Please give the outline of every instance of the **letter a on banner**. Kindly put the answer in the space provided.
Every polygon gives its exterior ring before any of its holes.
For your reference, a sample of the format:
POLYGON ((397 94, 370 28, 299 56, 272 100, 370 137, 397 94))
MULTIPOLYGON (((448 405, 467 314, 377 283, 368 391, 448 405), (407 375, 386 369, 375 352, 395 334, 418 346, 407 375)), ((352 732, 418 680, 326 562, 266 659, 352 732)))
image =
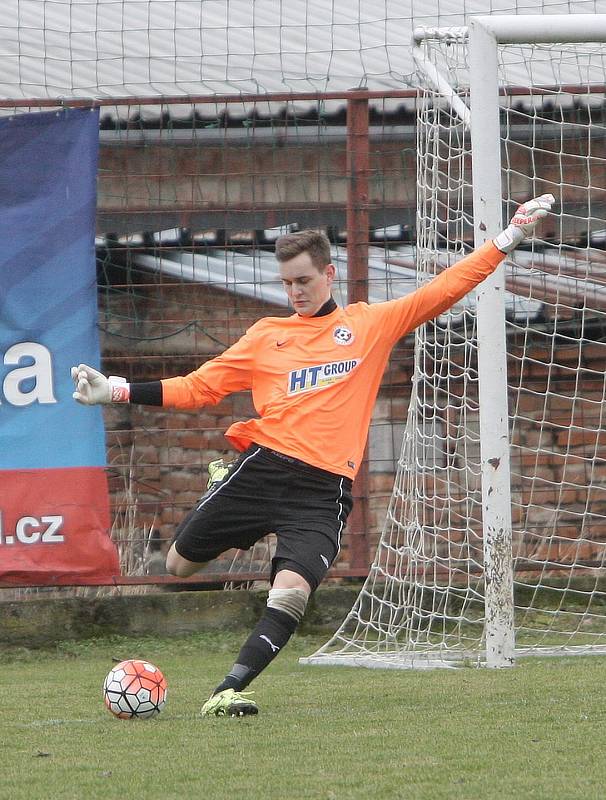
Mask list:
POLYGON ((98 142, 98 111, 69 109, 50 113, 27 113, 0 120, 0 583, 18 585, 91 584, 104 582, 119 574, 118 554, 109 534, 109 508, 103 423, 100 408, 84 408, 73 402, 70 366, 82 362, 99 365, 94 239, 98 142))

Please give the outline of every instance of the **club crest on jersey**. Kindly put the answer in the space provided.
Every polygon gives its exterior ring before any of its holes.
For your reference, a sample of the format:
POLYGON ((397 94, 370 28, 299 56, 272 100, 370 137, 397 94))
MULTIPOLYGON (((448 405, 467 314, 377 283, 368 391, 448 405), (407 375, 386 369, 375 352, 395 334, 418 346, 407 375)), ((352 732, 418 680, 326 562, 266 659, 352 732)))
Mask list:
POLYGON ((341 360, 293 370, 288 375, 288 394, 291 395, 325 388, 346 378, 359 363, 360 359, 341 360))
POLYGON ((333 338, 336 344, 341 345, 349 345, 353 343, 355 337, 352 331, 348 328, 344 326, 339 326, 334 329, 333 334, 333 338))

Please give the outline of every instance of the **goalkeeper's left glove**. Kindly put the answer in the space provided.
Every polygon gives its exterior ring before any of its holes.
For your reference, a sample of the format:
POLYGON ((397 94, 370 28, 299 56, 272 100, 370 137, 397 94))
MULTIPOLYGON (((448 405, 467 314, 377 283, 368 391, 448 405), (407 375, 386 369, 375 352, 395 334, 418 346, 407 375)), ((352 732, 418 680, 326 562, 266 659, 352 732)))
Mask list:
POLYGON ((554 196, 550 194, 545 194, 528 201, 518 207, 507 228, 498 235, 493 241, 494 245, 501 251, 507 254, 514 250, 526 237, 532 235, 539 221, 548 214, 555 200, 554 196))

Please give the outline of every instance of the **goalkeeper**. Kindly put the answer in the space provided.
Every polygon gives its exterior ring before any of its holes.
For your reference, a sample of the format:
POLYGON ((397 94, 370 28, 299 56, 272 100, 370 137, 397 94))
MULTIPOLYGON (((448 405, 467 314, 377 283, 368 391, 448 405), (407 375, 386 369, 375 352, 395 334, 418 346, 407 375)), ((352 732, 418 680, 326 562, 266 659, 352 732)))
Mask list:
POLYGON ((272 563, 267 608, 240 651, 231 669, 202 708, 203 715, 234 716, 257 714, 258 706, 244 690, 289 641, 303 616, 311 593, 318 587, 339 552, 342 533, 352 506, 351 487, 363 454, 374 403, 389 354, 397 340, 430 319, 446 311, 495 270, 499 263, 529 234, 552 207, 554 196, 543 195, 519 207, 506 230, 406 297, 374 304, 356 303, 340 309, 330 294, 335 275, 327 236, 312 230, 282 236, 275 245, 281 280, 295 313, 287 318, 268 317, 256 322, 235 344, 188 375, 144 383, 128 383, 123 379, 105 376, 84 364, 72 368, 75 401, 87 405, 102 403, 132 403, 188 409, 214 404, 230 393, 251 389, 258 418, 234 423, 225 436, 240 454, 177 527, 166 561, 167 571, 179 577, 191 576, 206 562, 231 548, 248 549, 269 532, 275 532, 277 543, 272 563))

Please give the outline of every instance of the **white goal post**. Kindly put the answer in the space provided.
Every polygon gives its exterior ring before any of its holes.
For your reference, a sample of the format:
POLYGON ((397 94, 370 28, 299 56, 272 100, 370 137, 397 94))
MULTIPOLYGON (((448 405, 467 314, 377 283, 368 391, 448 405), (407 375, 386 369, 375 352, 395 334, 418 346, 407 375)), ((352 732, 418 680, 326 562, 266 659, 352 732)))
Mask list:
POLYGON ((418 118, 418 201, 417 268, 420 283, 499 232, 519 201, 549 191, 558 199, 553 217, 529 248, 518 251, 455 310, 417 331, 414 388, 394 489, 374 563, 357 602, 333 638, 303 663, 405 668, 481 664, 491 667, 513 666, 517 655, 606 652, 606 460, 604 360, 606 353, 606 106, 605 71, 606 15, 477 16, 464 28, 415 30, 415 55, 421 83, 418 118))

